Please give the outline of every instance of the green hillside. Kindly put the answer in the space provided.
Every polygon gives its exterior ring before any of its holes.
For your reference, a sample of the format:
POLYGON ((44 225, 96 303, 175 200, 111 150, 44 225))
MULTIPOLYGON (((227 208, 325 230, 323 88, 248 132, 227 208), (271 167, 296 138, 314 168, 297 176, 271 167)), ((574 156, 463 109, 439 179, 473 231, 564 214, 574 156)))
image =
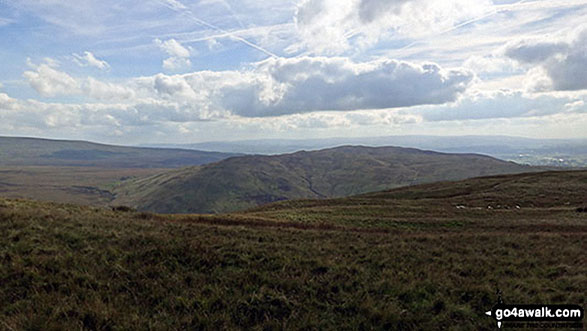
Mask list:
POLYGON ((205 152, 191 150, 152 148, 140 148, 106 145, 80 141, 53 140, 32 138, 0 137, 0 196, 12 198, 26 198, 47 201, 103 206, 110 204, 114 197, 110 190, 115 183, 133 178, 143 177, 160 173, 171 168, 199 165, 221 160, 236 154, 205 152))
POLYGON ((174 168, 204 164, 218 161, 237 154, 195 151, 191 150, 154 148, 142 148, 106 145, 82 141, 52 140, 33 138, 7 137, 0 137, 0 166, 88 166, 106 168, 174 168))
POLYGON ((115 212, 103 209, 23 200, 0 200, 0 329, 13 330, 219 330, 226 329, 279 330, 338 329, 351 330, 495 330, 495 321, 483 314, 497 302, 497 290, 501 290, 505 303, 587 305, 587 266, 584 262, 587 238, 587 214, 576 210, 586 205, 587 171, 542 173, 492 177, 404 188, 348 198, 280 202, 242 213, 211 216, 193 215, 163 215, 135 212, 115 212))
POLYGON ((539 219, 545 212, 554 213, 564 210, 573 210, 582 206, 587 207, 587 171, 551 171, 475 178, 452 182, 440 182, 399 188, 386 191, 370 193, 346 198, 322 200, 301 200, 285 201, 254 208, 239 214, 247 218, 256 217, 278 221, 283 221, 314 225, 336 219, 338 224, 362 228, 385 228, 433 226, 435 220, 439 220, 438 226, 462 226, 474 224, 477 228, 482 225, 492 227, 496 221, 502 221, 511 226, 510 222, 521 225, 535 217, 539 219))
POLYGON ((143 210, 171 213, 206 213, 227 212, 244 209, 275 201, 304 198, 319 198, 340 197, 410 185, 446 180, 456 180, 479 176, 533 171, 534 168, 479 155, 469 154, 449 154, 394 147, 377 147, 346 146, 317 151, 271 156, 246 156, 231 158, 215 163, 202 166, 176 170, 128 182, 114 190, 116 204, 128 205, 143 210))

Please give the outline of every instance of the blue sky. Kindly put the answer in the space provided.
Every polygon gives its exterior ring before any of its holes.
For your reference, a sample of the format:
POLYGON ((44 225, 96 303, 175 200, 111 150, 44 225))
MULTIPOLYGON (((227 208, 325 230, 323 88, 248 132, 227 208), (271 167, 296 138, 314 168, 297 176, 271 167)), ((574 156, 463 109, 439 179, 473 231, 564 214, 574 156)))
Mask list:
POLYGON ((65 1, 51 0, 0 0, 0 135, 80 139, 122 144, 175 143, 266 138, 297 138, 417 134, 450 135, 474 134, 558 138, 587 138, 587 1, 567 0, 537 1, 446 0, 303 0, 291 1, 221 0, 65 1))

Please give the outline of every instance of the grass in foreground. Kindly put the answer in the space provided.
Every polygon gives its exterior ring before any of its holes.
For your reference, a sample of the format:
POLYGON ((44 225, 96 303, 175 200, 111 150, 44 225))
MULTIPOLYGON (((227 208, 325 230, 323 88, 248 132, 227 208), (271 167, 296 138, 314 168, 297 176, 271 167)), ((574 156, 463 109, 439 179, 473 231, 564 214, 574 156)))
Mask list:
POLYGON ((573 211, 573 206, 540 206, 495 210, 457 209, 448 197, 430 198, 418 207, 411 198, 403 204, 395 199, 388 200, 390 208, 386 210, 383 196, 378 203, 353 207, 336 200, 329 206, 289 209, 290 220, 275 216, 275 207, 241 214, 213 216, 166 216, 141 213, 124 213, 92 208, 17 200, 0 200, 0 329, 58 330, 67 329, 132 330, 159 329, 426 329, 490 330, 495 328, 494 321, 483 315, 496 301, 496 288, 501 289, 507 303, 559 303, 586 304, 587 270, 584 254, 587 248, 587 215, 573 211), (380 223, 363 226, 355 218, 380 219, 380 223), (348 208, 352 217, 340 223, 348 208), (304 214, 309 222, 299 221, 304 214))

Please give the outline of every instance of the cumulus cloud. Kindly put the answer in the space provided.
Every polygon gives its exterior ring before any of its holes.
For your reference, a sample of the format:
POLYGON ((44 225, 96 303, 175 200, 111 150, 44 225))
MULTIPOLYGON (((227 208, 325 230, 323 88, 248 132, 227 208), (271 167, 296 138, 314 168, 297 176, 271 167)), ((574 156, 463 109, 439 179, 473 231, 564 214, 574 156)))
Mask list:
POLYGON ((191 52, 175 39, 171 39, 164 41, 159 40, 161 39, 155 39, 155 44, 160 47, 160 49, 167 53, 170 57, 163 61, 163 68, 170 71, 178 71, 192 67, 191 66, 191 62, 189 58, 191 56, 191 52))
POLYGON ((530 89, 534 91, 574 91, 587 89, 587 44, 587 26, 582 26, 571 34, 557 38, 551 36, 545 39, 521 40, 506 45, 503 52, 506 56, 530 68, 528 75, 531 82, 530 89))
POLYGON ((184 47, 177 41, 174 39, 170 39, 166 41, 162 41, 156 38, 155 42, 160 48, 166 52, 171 56, 180 57, 189 57, 190 55, 190 51, 184 47))
POLYGON ((17 107, 18 101, 4 93, 0 93, 0 109, 7 110, 15 109, 17 107))
POLYGON ((541 63, 558 54, 566 53, 569 49, 569 45, 564 42, 557 42, 534 40, 536 41, 522 40, 509 44, 505 51, 505 55, 508 57, 523 63, 541 63))
MULTIPOLYGON (((178 95, 190 95, 185 89, 191 89, 188 77, 178 76, 160 76, 159 91, 168 99, 142 96, 125 102, 113 103, 84 103, 76 104, 48 103, 31 100, 18 100, 0 92, 0 128, 5 132, 20 134, 26 133, 73 132, 80 135, 96 131, 100 136, 111 135, 134 139, 139 136, 147 139, 157 132, 167 132, 166 137, 172 137, 178 131, 168 131, 174 128, 187 127, 188 123, 200 122, 197 127, 203 126, 221 128, 223 132, 268 130, 272 132, 321 129, 328 130, 355 128, 363 126, 371 128, 398 128, 417 124, 417 128, 431 125, 450 126, 472 120, 483 121, 478 123, 497 123, 497 119, 509 120, 524 119, 556 118, 561 123, 570 118, 585 121, 587 97, 580 98, 546 95, 525 95, 520 92, 500 92, 469 95, 451 105, 421 106, 410 108, 332 112, 317 112, 269 117, 234 117, 227 114, 205 112, 200 105, 181 100, 178 95), (211 122, 206 120, 221 119, 223 115, 228 120, 211 122), (176 83, 184 79, 187 86, 176 83)), ((151 76, 136 84, 155 83, 151 76)), ((570 124, 559 124, 566 128, 570 124)), ((147 89, 143 86, 137 89, 147 89)), ((153 93, 158 93, 151 87, 153 93)))
POLYGON ((242 70, 224 71, 202 71, 185 74, 168 75, 161 73, 153 76, 134 78, 116 84, 98 80, 92 77, 75 78, 47 63, 34 66, 33 70, 25 72, 31 86, 44 96, 80 96, 88 98, 88 102, 75 105, 18 102, 0 93, 0 106, 5 109, 19 107, 45 110, 43 125, 54 127, 66 122, 72 125, 148 126, 157 123, 183 123, 234 118, 248 119, 279 118, 284 127, 301 128, 357 125, 410 123, 420 120, 418 116, 376 110, 453 102, 466 90, 473 78, 471 71, 460 69, 444 69, 435 64, 417 64, 385 59, 363 62, 354 62, 346 58, 301 57, 290 59, 269 59, 242 70), (61 111, 67 116, 62 120, 55 116, 61 111), (336 114, 322 111, 341 111, 336 114))
POLYGON ((36 65, 29 61, 29 66, 35 70, 25 71, 23 75, 28 81, 30 86, 38 92, 42 96, 46 97, 69 96, 84 96, 101 101, 113 101, 128 100, 134 98, 135 94, 133 88, 117 84, 109 83, 100 81, 92 77, 88 77, 84 79, 74 78, 65 72, 58 70, 58 63, 50 59, 46 59, 44 64, 36 65))
POLYGON ((217 100, 224 107, 241 116, 269 116, 325 110, 343 110, 376 109, 404 107, 425 104, 439 104, 455 101, 460 93, 464 91, 473 78, 473 73, 461 69, 445 70, 435 64, 426 64, 420 65, 392 60, 385 60, 357 63, 344 58, 297 58, 293 59, 270 59, 260 64, 257 70, 256 77, 225 86, 221 90, 221 98, 217 100))
POLYGON ((109 65, 106 61, 98 59, 94 56, 94 54, 88 51, 85 51, 83 55, 80 55, 75 53, 73 54, 74 60, 79 66, 86 67, 90 66, 91 67, 95 67, 101 70, 106 70, 111 69, 109 65))
POLYGON ((35 65, 28 61, 33 70, 25 71, 23 75, 28 81, 31 87, 37 91, 41 95, 47 97, 54 97, 60 95, 72 95, 79 94, 81 91, 78 81, 66 73, 56 69, 57 65, 54 61, 47 61, 39 65, 35 65))
POLYGON ((440 104, 455 101, 462 92, 466 90, 473 78, 473 74, 469 70, 459 69, 444 69, 435 64, 417 64, 392 60, 380 60, 358 63, 345 58, 325 58, 304 57, 289 59, 267 59, 248 70, 215 72, 205 71, 173 76, 162 74, 138 79, 134 82, 142 93, 150 94, 165 100, 188 104, 198 108, 199 113, 231 114, 246 117, 263 117, 320 111, 337 111, 407 107, 425 104, 440 104))
POLYGON ((382 0, 304 0, 299 4, 295 17, 295 21, 302 43, 289 48, 291 52, 303 47, 313 53, 339 53, 347 50, 354 46, 362 47, 372 45, 390 33, 411 37, 416 37, 436 33, 450 28, 464 21, 481 16, 491 11, 493 5, 491 0, 450 0, 446 1, 424 0, 398 0, 394 1, 382 0))
POLYGON ((191 60, 187 58, 172 57, 165 59, 163 62, 163 68, 169 71, 179 71, 183 69, 186 69, 191 67, 191 60))
POLYGON ((116 84, 104 82, 98 80, 91 77, 88 77, 83 84, 83 92, 88 96, 93 99, 105 101, 122 100, 130 100, 135 97, 135 93, 133 89, 128 87, 116 84))

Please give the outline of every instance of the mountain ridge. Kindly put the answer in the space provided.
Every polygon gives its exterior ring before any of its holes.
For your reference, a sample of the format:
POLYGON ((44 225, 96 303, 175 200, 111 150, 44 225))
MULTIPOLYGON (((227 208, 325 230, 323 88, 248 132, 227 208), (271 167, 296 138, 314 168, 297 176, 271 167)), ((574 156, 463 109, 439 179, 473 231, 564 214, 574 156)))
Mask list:
POLYGON ((114 202, 149 211, 179 213, 214 213, 235 211, 277 201, 304 198, 322 198, 341 197, 411 185, 446 180, 455 180, 488 175, 537 171, 539 169, 476 154, 453 154, 390 146, 386 147, 344 146, 315 151, 299 151, 294 153, 278 155, 249 155, 228 158, 221 161, 201 166, 175 170, 145 178, 129 181, 114 189, 116 197, 114 202))

